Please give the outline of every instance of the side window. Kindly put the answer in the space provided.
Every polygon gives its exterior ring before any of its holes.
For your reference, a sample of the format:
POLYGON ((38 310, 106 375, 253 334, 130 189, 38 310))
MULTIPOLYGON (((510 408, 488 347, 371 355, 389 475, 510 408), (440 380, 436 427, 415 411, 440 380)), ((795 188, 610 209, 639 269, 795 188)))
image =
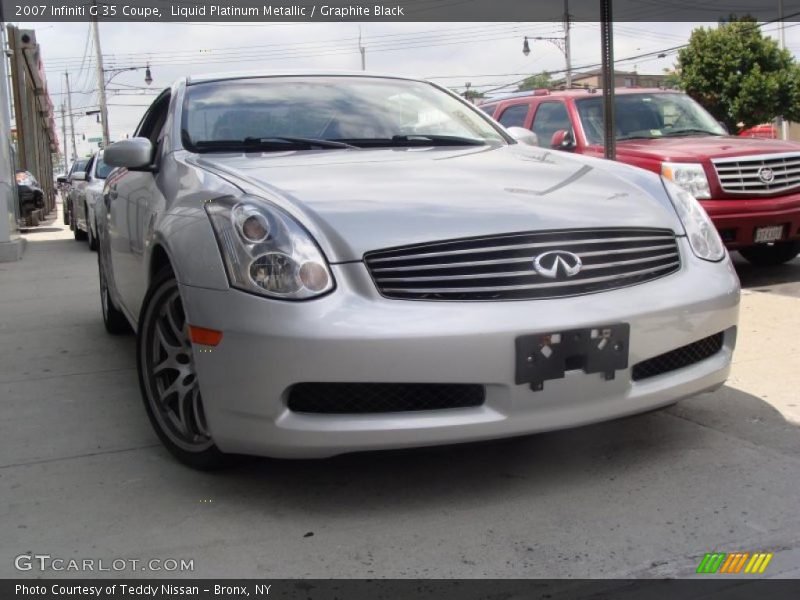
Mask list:
POLYGON ((491 117, 492 117, 495 111, 496 107, 496 105, 480 105, 478 108, 491 117))
POLYGON ((553 134, 560 130, 572 131, 572 125, 565 104, 561 102, 545 102, 540 104, 535 114, 531 129, 538 137, 539 145, 543 147, 549 147, 553 134))
POLYGON ((161 138, 164 125, 166 121, 169 107, 170 98, 170 94, 164 94, 154 102, 143 119, 135 135, 138 137, 145 137, 151 140, 154 147, 154 157, 159 156, 161 138))
POLYGON ((505 127, 524 127, 525 122, 528 114, 529 108, 528 104, 519 104, 508 107, 504 110, 498 120, 505 127))

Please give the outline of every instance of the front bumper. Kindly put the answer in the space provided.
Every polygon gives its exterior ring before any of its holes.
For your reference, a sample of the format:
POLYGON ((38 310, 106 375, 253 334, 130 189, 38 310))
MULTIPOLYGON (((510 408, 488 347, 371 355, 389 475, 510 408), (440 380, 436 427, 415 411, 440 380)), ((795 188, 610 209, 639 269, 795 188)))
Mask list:
POLYGON ((304 302, 273 301, 235 290, 222 291, 181 285, 181 291, 189 323, 225 332, 221 343, 215 348, 195 347, 195 358, 206 415, 215 441, 222 451, 280 457, 324 457, 353 451, 420 446, 499 438, 586 424, 650 410, 720 386, 727 376, 734 347, 740 284, 730 262, 710 263, 696 259, 681 238, 682 269, 677 273, 642 285, 585 296, 548 300, 468 303, 389 300, 379 296, 362 262, 332 266, 338 288, 326 297, 304 302), (547 381, 542 392, 514 383, 516 336, 552 332, 616 322, 630 323, 630 365, 719 332, 725 332, 723 350, 702 362, 636 383, 631 380, 631 368, 621 371, 609 382, 601 376, 569 371, 564 379, 547 381), (479 407, 386 414, 328 415, 291 412, 286 405, 287 389, 299 382, 475 383, 486 385, 486 402, 479 407))
POLYGON ((753 245, 756 228, 768 226, 784 225, 784 240, 800 240, 800 193, 776 197, 749 197, 726 199, 709 199, 700 201, 721 234, 726 246, 731 249, 753 245))

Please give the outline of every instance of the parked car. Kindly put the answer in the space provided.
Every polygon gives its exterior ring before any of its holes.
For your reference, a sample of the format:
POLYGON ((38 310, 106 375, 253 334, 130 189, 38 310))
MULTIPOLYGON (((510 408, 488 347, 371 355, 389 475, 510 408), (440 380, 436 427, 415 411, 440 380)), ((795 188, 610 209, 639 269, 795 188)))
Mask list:
POLYGON ((82 180, 86 184, 76 189, 70 197, 71 207, 70 211, 74 219, 75 239, 87 239, 90 250, 97 250, 96 203, 101 199, 105 180, 112 168, 102 161, 103 152, 101 151, 91 157, 83 175, 76 173, 76 179, 82 180))
POLYGON ((28 171, 18 170, 15 175, 17 191, 19 202, 19 213, 21 218, 33 221, 29 224, 33 226, 37 226, 39 221, 37 209, 44 209, 44 195, 41 187, 33 174, 28 171))
POLYGON ((83 180, 80 174, 85 172, 89 162, 89 158, 82 158, 74 161, 64 181, 59 181, 62 185, 62 208, 64 215, 64 223, 70 226, 71 230, 75 231, 71 212, 72 205, 71 196, 73 193, 73 189, 80 189, 83 185, 83 180))
POLYGON ((737 135, 741 137, 753 137, 767 139, 778 139, 778 132, 774 125, 770 124, 763 124, 741 130, 737 135))
MULTIPOLYGON (((618 160, 662 174, 698 198, 716 226, 727 248, 737 250, 749 261, 758 265, 775 265, 787 262, 800 254, 800 143, 732 136, 688 95, 675 91, 656 89, 619 89, 615 101, 618 160)), ((592 156, 603 156, 603 98, 596 90, 559 91, 537 90, 485 103, 480 107, 503 124, 529 128, 537 134, 542 146, 592 156)))
POLYGON ((474 441, 570 427, 655 409, 723 385, 736 339, 739 281, 717 232, 694 197, 667 179, 627 165, 522 145, 487 116, 451 92, 427 81, 386 76, 299 73, 286 75, 223 75, 182 79, 157 97, 134 135, 105 149, 104 162, 119 168, 108 177, 98 216, 100 294, 106 328, 113 333, 136 329, 138 371, 145 408, 161 441, 177 458, 197 468, 219 467, 227 453, 293 457, 324 457, 346 452, 474 441))

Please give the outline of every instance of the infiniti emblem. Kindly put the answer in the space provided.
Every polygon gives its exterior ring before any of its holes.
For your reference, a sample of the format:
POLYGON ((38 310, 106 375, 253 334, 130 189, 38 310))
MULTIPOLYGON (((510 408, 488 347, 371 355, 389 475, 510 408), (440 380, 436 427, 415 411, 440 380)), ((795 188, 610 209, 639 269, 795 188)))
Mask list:
POLYGON ((771 183, 774 179, 774 173, 772 169, 767 167, 763 167, 758 171, 758 176, 761 181, 765 183, 771 183))
POLYGON ((582 265, 581 259, 576 255, 570 252, 557 250, 543 253, 534 258, 533 264, 535 271, 544 277, 554 279, 562 275, 566 277, 571 277, 577 275, 581 269, 582 265))

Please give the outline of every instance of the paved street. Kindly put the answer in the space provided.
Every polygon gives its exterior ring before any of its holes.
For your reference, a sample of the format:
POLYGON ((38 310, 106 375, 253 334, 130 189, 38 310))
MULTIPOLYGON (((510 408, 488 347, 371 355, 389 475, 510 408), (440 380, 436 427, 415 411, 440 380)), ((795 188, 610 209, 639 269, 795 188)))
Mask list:
POLYGON ((800 577, 800 282, 800 262, 760 272, 737 260, 744 286, 739 343, 729 384, 717 392, 683 402, 667 410, 574 430, 469 446, 345 456, 323 461, 252 460, 230 471, 203 475, 180 465, 160 446, 145 417, 136 380, 133 336, 115 338, 105 334, 100 315, 96 256, 57 220, 28 234, 28 245, 22 262, 0 264, 0 409, 0 576, 14 577, 13 557, 26 552, 69 558, 194 558, 194 577, 568 577, 679 576, 691 574, 706 551, 775 551, 768 575, 800 577))

